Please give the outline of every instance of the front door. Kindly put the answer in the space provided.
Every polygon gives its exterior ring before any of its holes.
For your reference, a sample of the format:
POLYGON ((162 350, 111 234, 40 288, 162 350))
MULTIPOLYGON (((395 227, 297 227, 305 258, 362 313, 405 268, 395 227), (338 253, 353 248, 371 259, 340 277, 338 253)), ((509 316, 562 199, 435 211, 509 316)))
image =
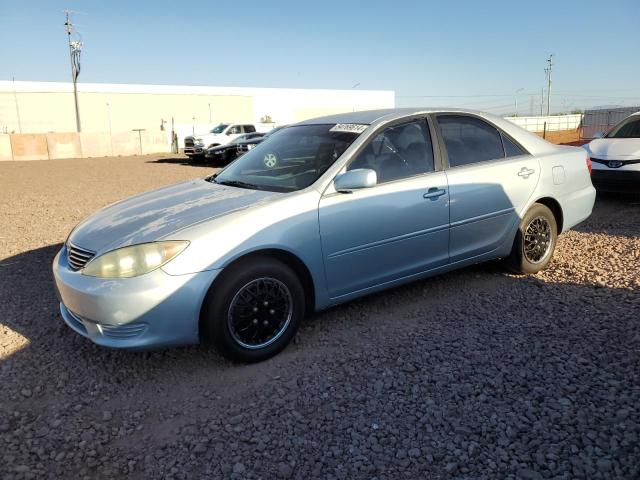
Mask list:
POLYGON ((352 160, 346 169, 367 168, 377 171, 378 183, 375 187, 355 190, 350 193, 331 192, 322 197, 319 207, 319 222, 329 294, 333 299, 444 265, 448 262, 449 195, 445 172, 435 170, 431 137, 425 118, 386 128, 380 133, 352 160))

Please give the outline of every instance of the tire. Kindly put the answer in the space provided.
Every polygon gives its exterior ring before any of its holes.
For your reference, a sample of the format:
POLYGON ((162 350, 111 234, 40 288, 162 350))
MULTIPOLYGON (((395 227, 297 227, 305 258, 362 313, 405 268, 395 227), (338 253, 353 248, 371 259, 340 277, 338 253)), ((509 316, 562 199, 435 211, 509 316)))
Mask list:
POLYGON ((510 255, 505 260, 505 264, 510 271, 517 274, 534 274, 546 268, 551 261, 557 241, 557 223, 551 210, 543 204, 535 203, 527 212, 520 223, 510 255))
POLYGON ((305 296, 303 287, 296 273, 284 263, 269 257, 253 257, 240 262, 223 271, 212 287, 204 302, 201 321, 201 334, 206 341, 213 343, 224 356, 230 359, 248 363, 265 360, 275 355, 285 348, 294 336, 305 313, 305 296), (253 332, 258 338, 250 338, 253 332))

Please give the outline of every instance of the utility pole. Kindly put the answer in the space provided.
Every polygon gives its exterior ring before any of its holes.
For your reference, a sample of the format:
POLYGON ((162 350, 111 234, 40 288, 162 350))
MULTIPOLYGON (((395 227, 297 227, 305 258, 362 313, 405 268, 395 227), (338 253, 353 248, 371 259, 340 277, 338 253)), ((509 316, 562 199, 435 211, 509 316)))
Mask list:
POLYGON ((12 77, 13 93, 16 112, 16 114, 18 125, 18 132, 22 134, 21 120, 18 102, 18 100, 15 88, 15 77, 12 77))
POLYGON ((534 109, 534 95, 531 95, 530 98, 530 102, 529 115, 533 116, 535 114, 534 109))
POLYGON ((515 115, 517 118, 518 114, 518 94, 524 90, 524 88, 521 88, 516 90, 514 95, 515 107, 515 115))
POLYGON ((74 97, 77 133, 81 132, 81 124, 79 110, 77 91, 77 79, 80 73, 80 55, 82 47, 82 41, 72 41, 71 36, 73 32, 73 25, 70 19, 71 10, 65 10, 65 26, 68 37, 68 42, 69 48, 74 97))
POLYGON ((543 116, 544 100, 544 86, 541 90, 541 95, 540 112, 540 116, 543 116))
POLYGON ((547 116, 551 115, 550 114, 550 97, 551 93, 552 75, 552 68, 554 64, 553 61, 553 54, 551 54, 547 60, 548 66, 545 70, 547 77, 547 116))

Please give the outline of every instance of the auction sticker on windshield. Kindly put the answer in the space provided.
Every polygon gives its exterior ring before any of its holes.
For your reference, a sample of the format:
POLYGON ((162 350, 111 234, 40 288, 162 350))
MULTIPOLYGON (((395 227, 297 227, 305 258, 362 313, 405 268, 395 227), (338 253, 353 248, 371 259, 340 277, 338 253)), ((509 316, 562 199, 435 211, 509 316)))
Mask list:
POLYGON ((330 129, 331 132, 344 132, 357 133, 361 133, 369 126, 364 124, 337 124, 330 129))

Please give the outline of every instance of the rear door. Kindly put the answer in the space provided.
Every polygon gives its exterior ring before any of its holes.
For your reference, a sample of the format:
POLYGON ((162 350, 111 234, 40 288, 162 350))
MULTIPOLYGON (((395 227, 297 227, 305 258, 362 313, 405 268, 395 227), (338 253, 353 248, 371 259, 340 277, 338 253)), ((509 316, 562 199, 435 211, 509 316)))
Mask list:
POLYGON ((468 259, 494 251, 507 239, 514 234, 525 207, 537 184, 540 174, 539 162, 513 139, 492 124, 476 116, 459 114, 438 114, 436 120, 440 141, 445 152, 446 173, 449 187, 450 202, 450 230, 449 253, 451 262, 468 259))

